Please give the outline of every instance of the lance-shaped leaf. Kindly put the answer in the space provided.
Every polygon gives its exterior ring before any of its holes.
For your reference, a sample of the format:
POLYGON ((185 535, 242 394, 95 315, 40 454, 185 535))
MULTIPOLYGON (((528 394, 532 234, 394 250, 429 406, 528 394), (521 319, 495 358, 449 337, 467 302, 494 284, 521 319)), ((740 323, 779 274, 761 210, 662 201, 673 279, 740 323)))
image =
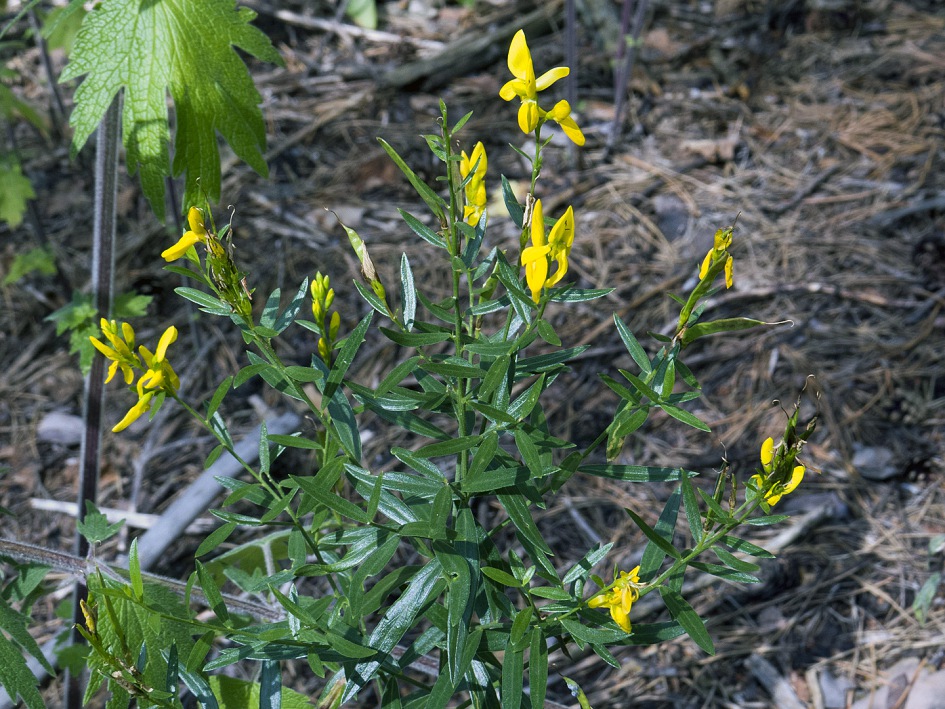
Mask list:
POLYGON ((187 174, 184 205, 198 203, 204 191, 215 202, 220 196, 220 167, 217 133, 222 135, 237 155, 264 177, 268 172, 262 153, 265 143, 265 125, 258 105, 262 100, 236 48, 265 61, 282 65, 282 60, 264 33, 250 24, 256 14, 248 9, 237 9, 231 0, 166 0, 142 3, 138 0, 111 0, 101 3, 85 18, 68 65, 61 76, 64 81, 86 76, 75 94, 75 106, 69 123, 74 127, 73 152, 82 148, 118 92, 123 89, 123 138, 130 172, 140 170, 142 187, 157 217, 164 219, 164 178, 171 173, 168 151, 169 131, 166 95, 170 91, 176 111, 173 175, 187 174))
POLYGON ((742 317, 736 317, 696 323, 685 329, 680 339, 683 346, 687 345, 699 338, 723 332, 729 332, 749 329, 757 326, 778 324, 742 317))

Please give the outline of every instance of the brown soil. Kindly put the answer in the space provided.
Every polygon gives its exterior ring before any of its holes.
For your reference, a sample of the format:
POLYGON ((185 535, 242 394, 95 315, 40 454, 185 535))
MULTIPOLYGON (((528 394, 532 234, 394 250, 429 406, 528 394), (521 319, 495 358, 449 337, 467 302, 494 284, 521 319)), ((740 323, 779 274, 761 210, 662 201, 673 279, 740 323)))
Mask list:
MULTIPOLYGON (((663 292, 687 289, 716 229, 736 221, 735 288, 719 293, 709 306, 714 317, 748 316, 780 324, 739 336, 699 341, 685 359, 706 391, 694 410, 714 428, 711 435, 693 435, 662 419, 628 441, 625 462, 683 465, 711 476, 724 455, 741 475, 751 474, 761 439, 783 430, 784 416, 772 401, 792 403, 807 383, 803 413, 820 412, 820 425, 806 453, 813 474, 777 510, 794 516, 781 527, 751 537, 763 545, 783 529, 795 529, 757 587, 711 586, 689 594, 716 642, 717 654, 708 658, 688 639, 619 652, 620 671, 595 656, 557 659, 548 696, 574 706, 560 674, 579 680, 594 707, 790 707, 757 666, 761 657, 806 706, 839 706, 822 687, 847 683, 847 700, 868 696, 890 681, 889 667, 907 657, 936 669, 944 660, 945 609, 937 595, 923 625, 912 611, 917 592, 943 562, 934 538, 945 532, 941 477, 945 469, 945 149, 945 18, 935 2, 876 0, 763 2, 675 0, 651 10, 631 84, 627 118, 613 151, 604 150, 615 111, 607 19, 595 19, 590 9, 618 13, 616 5, 586 2, 577 35, 579 119, 589 142, 580 152, 558 140, 549 152, 540 189, 547 214, 574 205, 579 228, 570 276, 581 286, 616 289, 597 304, 555 308, 551 317, 565 345, 592 345, 557 384, 549 415, 557 435, 589 443, 614 405, 595 375, 633 366, 612 325, 614 311, 638 334, 670 328, 674 304, 663 292)), ((296 18, 313 3, 279 3, 289 14, 278 17, 260 6, 260 23, 278 45, 288 68, 253 67, 269 126, 269 181, 227 157, 222 205, 234 204, 237 253, 258 293, 294 289, 317 270, 330 274, 347 328, 367 310, 351 284, 358 267, 329 208, 361 233, 383 277, 395 283, 400 254, 407 251, 418 281, 435 292, 442 284, 441 268, 399 219, 396 207, 420 214, 423 208, 374 140, 382 135, 426 178, 436 169, 420 134, 433 131, 440 95, 454 116, 476 111, 464 132, 469 145, 482 138, 490 155, 490 188, 498 195, 498 174, 526 180, 526 169, 507 146, 523 144, 512 107, 496 96, 506 77, 503 41, 486 67, 460 65, 448 85, 424 75, 399 88, 383 88, 394 71, 459 39, 488 33, 515 18, 512 0, 480 1, 478 11, 422 1, 384 4, 380 33, 368 36, 340 23, 309 29, 296 18)), ((40 241, 55 249, 60 276, 29 276, 0 292, 0 463, 11 468, 0 480, 0 505, 13 511, 1 534, 63 550, 72 548, 73 518, 30 508, 31 498, 75 499, 78 447, 37 440, 37 426, 51 411, 81 415, 82 376, 46 316, 88 285, 92 186, 91 149, 70 163, 66 142, 41 143, 25 126, 15 125, 17 147, 38 194, 32 219, 15 232, 0 226, 1 262, 40 241)), ((244 362, 242 341, 224 322, 205 318, 188 331, 191 312, 172 292, 178 278, 161 270, 160 252, 174 239, 156 224, 134 181, 122 174, 117 288, 155 295, 149 317, 137 323, 140 340, 152 340, 172 322, 183 331, 176 350, 188 396, 197 401, 244 362)), ((159 513, 199 471, 210 444, 179 410, 166 407, 159 424, 140 425, 121 435, 106 434, 100 505, 159 513)), ((596 542, 616 541, 612 564, 633 565, 645 541, 621 509, 627 506, 654 522, 668 490, 580 478, 569 483, 539 520, 564 566, 596 542)), ((290 406, 260 387, 247 386, 228 400, 226 414, 235 435, 256 425, 265 409, 290 406)), ((363 382, 378 381, 401 353, 371 338, 352 368, 363 382)), ((538 70, 563 63, 563 24, 528 35, 538 70)), ((384 463, 390 446, 403 443, 375 419, 364 461, 384 463)), ((184 537, 156 572, 184 574, 199 537, 184 537)), ((314 348, 306 330, 292 329, 282 343, 284 357, 304 364, 314 348)), ((15 87, 37 105, 48 105, 48 87, 43 83, 15 87)), ((18 60, 25 77, 41 76, 38 53, 31 49, 18 60)), ((516 237, 497 215, 489 238, 511 247, 516 237)), ((116 386, 109 395, 115 417, 131 399, 116 386)), ((120 551, 114 543, 99 552, 106 559, 120 551)), ((660 612, 641 603, 639 619, 660 612)))

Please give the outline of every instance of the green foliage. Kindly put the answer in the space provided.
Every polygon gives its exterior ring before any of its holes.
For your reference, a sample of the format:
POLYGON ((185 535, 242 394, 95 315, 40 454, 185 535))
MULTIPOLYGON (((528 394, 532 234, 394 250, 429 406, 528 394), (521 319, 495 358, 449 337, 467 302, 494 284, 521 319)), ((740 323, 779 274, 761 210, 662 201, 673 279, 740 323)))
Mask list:
POLYGON ((143 191, 159 220, 164 218, 164 177, 185 174, 185 204, 196 204, 204 192, 214 201, 219 199, 220 168, 216 134, 222 135, 237 155, 263 176, 269 174, 261 153, 265 143, 264 121, 257 105, 262 101, 235 47, 259 59, 281 65, 282 60, 265 35, 250 24, 256 15, 248 9, 237 9, 230 0, 166 0, 144 4, 135 0, 112 0, 98 5, 84 20, 68 64, 62 73, 62 82, 85 76, 75 95, 75 106, 69 123, 74 127, 73 152, 80 151, 119 91, 123 90, 123 140, 130 172, 140 171, 143 191), (177 129, 174 144, 174 162, 171 166, 168 151, 170 141, 166 95, 168 90, 175 104, 177 129))
POLYGON ((42 33, 50 49, 61 49, 69 56, 77 38, 81 26, 87 13, 82 0, 71 0, 68 5, 52 9, 43 19, 42 33))
POLYGON ((346 9, 347 15, 359 26, 370 29, 376 29, 378 22, 376 0, 349 0, 346 9))
MULTIPOLYGON (((89 340, 89 336, 98 336, 102 333, 99 328, 100 315, 94 307, 91 295, 85 295, 78 292, 74 292, 70 303, 49 314, 46 319, 55 323, 57 336, 69 332, 70 354, 78 354, 80 367, 83 373, 87 373, 91 366, 94 349, 89 340)), ((117 296, 113 306, 114 318, 125 319, 143 316, 153 297, 131 293, 125 293, 117 296)))
POLYGON ((86 513, 84 519, 76 522, 77 531, 92 545, 100 543, 116 535, 124 524, 124 519, 114 524, 109 524, 106 516, 99 511, 93 502, 86 500, 86 513))
POLYGON ((36 272, 42 275, 52 275, 56 273, 56 268, 54 256, 51 250, 45 247, 35 247, 27 252, 18 254, 14 258, 9 271, 3 279, 3 285, 12 285, 29 273, 36 272))
POLYGON ((19 164, 5 160, 0 160, 0 220, 5 221, 10 227, 15 228, 21 224, 28 200, 36 196, 29 178, 23 175, 19 164))
POLYGON ((28 667, 22 652, 27 652, 38 660, 49 673, 54 672, 36 642, 28 632, 29 617, 18 612, 8 604, 8 600, 3 593, 0 597, 0 651, 0 682, 11 698, 21 697, 29 709, 38 709, 45 706, 36 685, 36 680, 28 667))

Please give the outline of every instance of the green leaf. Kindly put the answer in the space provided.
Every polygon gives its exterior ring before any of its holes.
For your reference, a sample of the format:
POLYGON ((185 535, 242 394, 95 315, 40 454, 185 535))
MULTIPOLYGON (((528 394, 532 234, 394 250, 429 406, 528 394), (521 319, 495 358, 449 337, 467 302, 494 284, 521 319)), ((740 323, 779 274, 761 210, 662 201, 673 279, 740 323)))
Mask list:
MULTIPOLYGON (((625 511, 644 534, 655 546, 666 554, 676 559, 681 559, 681 553, 668 541, 658 532, 651 527, 638 515, 632 510, 625 508, 625 511)), ((666 510, 670 509, 670 504, 675 499, 675 509, 678 510, 679 498, 678 493, 674 493, 664 510, 664 515, 661 515, 661 521, 665 515, 666 510)), ((644 570, 644 565, 641 561, 641 575, 644 570)))
POLYGON ((711 428, 697 417, 691 413, 685 410, 667 403, 659 404, 661 409, 671 416, 684 423, 692 427, 705 432, 711 432, 711 428))
POLYGON ((213 315, 228 316, 232 313, 232 308, 217 298, 198 290, 186 287, 176 287, 174 292, 199 306, 201 310, 213 315))
POLYGON ((581 709, 592 709, 592 708, 583 690, 577 682, 569 678, 562 675, 562 679, 564 679, 571 693, 577 700, 581 709))
MULTIPOLYGON (((52 275, 56 273, 55 259, 51 250, 45 247, 36 247, 26 252, 16 254, 2 283, 4 285, 10 285, 16 282, 26 275, 35 271, 41 275, 52 275)), ((2 202, 5 198, 0 192, 0 219, 4 218, 2 202)), ((3 190, 2 179, 2 168, 0 168, 0 190, 3 190)), ((11 224, 14 228, 17 225, 11 224)))
POLYGON ((281 333, 293 323, 297 317, 302 305, 307 297, 309 288, 309 280, 306 276, 301 284, 296 294, 283 311, 279 314, 274 323, 273 327, 277 333, 281 333))
MULTIPOLYGON (((370 636, 368 644, 381 653, 389 653, 409 629, 414 626, 416 618, 423 610, 431 598, 435 598, 441 591, 445 582, 440 578, 443 568, 437 559, 433 558, 414 575, 405 589, 397 599, 388 609, 370 636)), ((358 690, 370 681, 381 667, 381 661, 376 659, 357 664, 350 676, 342 698, 342 704, 354 697, 358 690)))
POLYGON ((724 549, 720 547, 716 546, 713 551, 723 564, 735 570, 750 573, 759 570, 760 567, 754 563, 740 559, 724 549))
MULTIPOLYGON (((27 629, 31 618, 18 612, 8 605, 6 599, 0 594, 0 628, 9 635, 9 640, 5 639, 4 635, 0 632, 0 649, 5 643, 9 648, 11 641, 26 651, 38 660, 42 667, 46 669, 50 674, 56 674, 43 654, 41 649, 27 629)), ((24 667, 23 659, 18 649, 13 645, 13 651, 24 667)), ((35 679, 30 672, 29 681, 30 686, 34 685, 35 679)), ((0 667, 0 677, 2 677, 2 670, 7 668, 0 667)), ((3 680, 3 686, 8 687, 7 681, 3 680)), ((15 697, 15 693, 10 695, 15 697)))
POLYGON ((544 709, 548 678, 548 646, 540 627, 536 626, 531 630, 529 661, 529 669, 530 705, 532 709, 544 709))
POLYGON ((401 260, 401 292, 402 314, 403 326, 408 331, 412 330, 416 314, 417 300, 417 296, 416 287, 413 274, 406 254, 404 253, 401 260))
POLYGON ((726 566, 702 562, 693 561, 688 564, 693 568, 733 583, 760 583, 760 579, 750 574, 743 572, 734 570, 726 566))
MULTIPOLYGON (((44 709, 46 705, 37 688, 37 681, 27 664, 19 649, 2 634, 0 634, 0 683, 15 703, 18 696, 23 700, 28 709, 44 709)), ((8 609, 0 598, 0 626, 6 620, 5 616, 8 609)), ((50 668, 50 674, 54 671, 50 668)))
POLYGON ((133 539, 129 551, 129 575, 134 599, 138 601, 143 600, 144 590, 143 581, 137 547, 137 539, 133 539))
POLYGON ((501 179, 503 197, 506 208, 513 222, 518 229, 522 229, 524 214, 524 209, 515 196, 510 183, 506 177, 502 174, 501 179))
POLYGON ((446 341, 452 338, 451 333, 447 331, 406 333, 389 329, 390 328, 380 327, 380 331, 389 339, 397 344, 407 347, 420 347, 446 341))
POLYGON ((377 8, 375 0, 350 0, 346 8, 346 13, 356 25, 368 29, 376 29, 378 22, 377 8))
POLYGON ((228 538, 236 528, 237 524, 233 522, 229 522, 219 527, 208 535, 199 546, 194 555, 197 557, 203 556, 211 551, 228 538))
POLYGON ((613 545, 611 542, 595 550, 590 550, 567 572, 562 581, 566 586, 580 578, 587 579, 593 567, 606 557, 613 545))
POLYGON ((404 220, 411 229, 416 234, 429 243, 440 248, 446 249, 447 245, 443 238, 411 214, 401 209, 398 210, 404 220))
POLYGON ((259 704, 258 702, 259 709, 281 709, 282 705, 282 690, 281 671, 280 662, 273 660, 265 660, 261 662, 261 668, 259 684, 260 691, 259 704))
POLYGON ((601 289, 581 289, 575 288, 569 287, 554 289, 549 297, 549 302, 559 302, 570 303, 585 302, 598 299, 612 293, 615 289, 611 288, 601 289))
POLYGON ((510 646, 505 652, 502 663, 501 701, 503 707, 516 708, 521 706, 523 693, 524 673, 524 646, 520 647, 510 646))
POLYGON ((775 558, 775 555, 760 547, 747 541, 731 535, 724 535, 719 541, 734 550, 754 556, 758 558, 775 558))
POLYGON ((644 349, 620 317, 615 313, 613 317, 620 337, 634 361, 646 375, 652 368, 649 358, 644 349))
POLYGON ((682 480, 682 493, 685 510, 691 534, 695 545, 702 541, 703 534, 703 523, 697 497, 692 484, 688 476, 684 476, 682 480))
POLYGON ((361 346, 364 342, 364 336, 373 319, 373 312, 369 312, 345 339, 337 358, 333 365, 323 392, 324 396, 329 397, 333 396, 361 346))
POLYGON ((504 586, 512 588, 522 588, 522 583, 512 575, 500 569, 486 566, 481 568, 483 575, 504 586))
POLYGON ((430 209, 434 216, 441 222, 445 222, 443 207, 443 201, 427 184, 420 180, 412 170, 393 148, 384 140, 378 137, 378 142, 404 174, 410 183, 418 193, 430 209))
POLYGON ((763 325, 775 324, 743 317, 737 317, 697 323, 686 328, 681 339, 682 346, 686 346, 698 338, 723 332, 739 331, 763 325))
POLYGON ((557 574, 547 557, 553 555, 533 519, 523 495, 520 491, 512 493, 501 493, 496 496, 508 514, 515 528, 517 535, 534 563, 542 568, 549 579, 557 579, 557 574))
POLYGON ((939 571, 931 574, 923 584, 913 601, 912 608, 914 614, 921 627, 924 626, 928 618, 930 608, 935 599, 942 575, 939 571))
POLYGON ((422 447, 416 451, 416 455, 425 458, 431 458, 441 456, 453 455, 473 448, 481 442, 482 437, 477 435, 466 436, 430 444, 422 447))
POLYGON ((36 197, 30 180, 23 174, 19 163, 7 164, 0 163, 0 220, 4 221, 12 228, 18 227, 21 223, 26 210, 26 201, 36 197))
POLYGON ((681 625, 701 649, 710 655, 714 655, 714 646, 702 620, 692 607, 677 593, 662 585, 659 590, 662 598, 673 619, 681 625))
MULTIPOLYGON (((218 704, 219 709, 251 709, 255 707, 275 707, 279 706, 283 709, 311 709, 312 706, 307 696, 286 687, 281 687, 279 695, 269 698, 270 703, 263 705, 261 700, 264 693, 260 693, 260 683, 252 682, 223 675, 216 674, 209 677, 209 685, 218 704)), ((263 662, 274 662, 271 660, 263 662)))
POLYGON ((164 219, 165 176, 185 174, 184 206, 202 203, 204 193, 214 202, 220 200, 220 161, 216 134, 222 135, 237 155, 263 176, 269 174, 262 153, 265 146, 265 125, 258 105, 262 100, 236 48, 266 62, 284 65, 279 55, 263 32, 250 24, 256 13, 246 9, 237 9, 232 0, 170 0, 143 3, 138 0, 111 0, 101 3, 86 17, 69 61, 62 74, 62 82, 86 76, 75 93, 75 105, 69 121, 74 128, 73 153, 83 147, 119 91, 123 90, 123 139, 130 172, 140 170, 142 189, 157 217, 164 219), (173 168, 168 162, 169 131, 166 95, 169 91, 177 111, 173 168))
POLYGON ((200 585, 211 609, 218 618, 224 623, 229 623, 229 614, 216 582, 213 578, 213 576, 201 562, 195 561, 196 570, 200 585))
POLYGON ((83 520, 75 522, 77 530, 92 545, 100 543, 117 534, 124 524, 124 519, 114 524, 109 524, 106 518, 91 501, 86 500, 86 513, 83 520))
POLYGON ((609 464, 579 466, 578 471, 587 474, 610 479, 632 482, 671 482, 680 480, 684 474, 688 477, 695 477, 697 473, 676 468, 632 465, 609 464))

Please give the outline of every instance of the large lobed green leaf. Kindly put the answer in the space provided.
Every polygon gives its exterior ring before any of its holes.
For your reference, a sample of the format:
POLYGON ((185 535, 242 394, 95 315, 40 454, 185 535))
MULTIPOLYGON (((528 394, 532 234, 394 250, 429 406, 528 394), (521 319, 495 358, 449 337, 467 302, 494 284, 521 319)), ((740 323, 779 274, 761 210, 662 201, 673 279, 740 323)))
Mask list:
POLYGON ((248 9, 237 9, 233 0, 104 0, 85 18, 68 65, 63 69, 62 82, 85 76, 75 95, 75 106, 69 123, 74 127, 73 152, 82 148, 119 91, 124 89, 122 123, 129 172, 140 170, 143 191, 158 218, 164 220, 164 178, 172 172, 168 154, 169 132, 166 94, 169 90, 176 110, 173 175, 185 174, 185 205, 197 203, 204 192, 215 202, 220 197, 220 164, 216 133, 220 133, 239 157, 264 176, 268 173, 262 152, 265 145, 265 126, 258 105, 262 100, 235 47, 265 61, 282 65, 281 58, 264 33, 250 24, 256 14, 248 9))

